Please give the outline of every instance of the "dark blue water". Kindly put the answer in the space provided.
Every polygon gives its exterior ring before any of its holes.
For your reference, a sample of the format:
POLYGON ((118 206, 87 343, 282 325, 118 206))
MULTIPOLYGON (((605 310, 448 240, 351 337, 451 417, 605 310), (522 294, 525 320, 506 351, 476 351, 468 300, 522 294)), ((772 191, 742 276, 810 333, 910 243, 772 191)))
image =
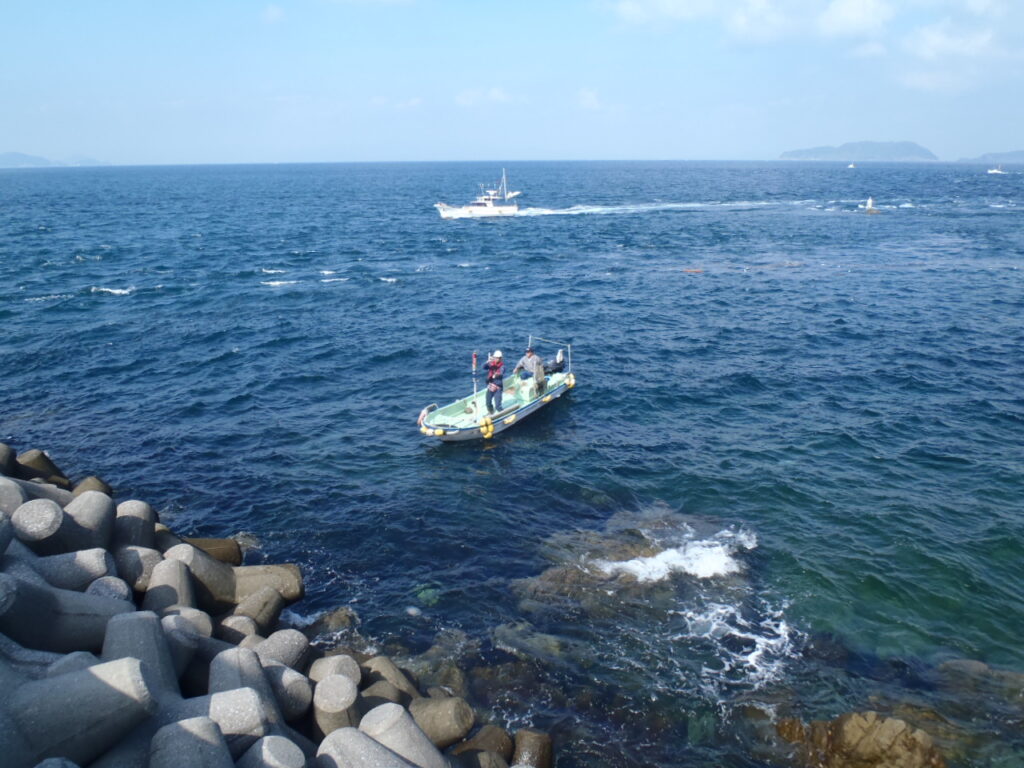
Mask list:
POLYGON ((345 604, 359 612, 361 638, 417 664, 434 643, 471 673, 474 703, 502 726, 545 728, 555 735, 559 766, 759 766, 781 759, 764 742, 774 717, 830 718, 856 708, 898 715, 936 735, 954 765, 1009 765, 1024 756, 1019 695, 950 682, 944 663, 973 658, 1001 671, 1024 672, 1021 547, 1024 543, 1024 173, 990 176, 972 166, 839 166, 794 164, 542 163, 509 167, 513 187, 526 190, 519 218, 442 222, 430 204, 466 202, 500 167, 454 164, 49 169, 0 172, 0 366, 4 391, 0 438, 20 449, 43 447, 71 474, 99 473, 127 496, 145 498, 179 532, 214 536, 246 533, 260 544, 250 558, 302 563, 309 591, 294 620, 345 604), (572 343, 577 389, 489 443, 446 445, 424 439, 414 422, 424 404, 450 401, 470 391, 469 354, 499 348, 517 358, 531 333, 572 343), (863 212, 870 195, 882 213, 863 212))

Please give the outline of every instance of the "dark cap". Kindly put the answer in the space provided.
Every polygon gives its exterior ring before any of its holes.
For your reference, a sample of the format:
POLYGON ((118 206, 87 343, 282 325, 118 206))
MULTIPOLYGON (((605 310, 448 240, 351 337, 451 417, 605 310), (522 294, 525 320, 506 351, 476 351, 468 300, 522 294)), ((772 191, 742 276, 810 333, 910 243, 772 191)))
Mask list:
POLYGON ((526 352, 533 352, 534 350, 532 346, 529 346, 526 348, 526 352))

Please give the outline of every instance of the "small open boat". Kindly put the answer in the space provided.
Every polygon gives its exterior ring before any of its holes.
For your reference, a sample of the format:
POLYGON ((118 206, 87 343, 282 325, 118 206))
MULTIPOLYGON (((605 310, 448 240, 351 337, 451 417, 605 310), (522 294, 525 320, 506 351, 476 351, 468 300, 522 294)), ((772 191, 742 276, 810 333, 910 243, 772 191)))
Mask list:
POLYGON ((572 345, 531 336, 528 343, 528 347, 535 347, 537 341, 558 347, 555 357, 544 362, 546 386, 539 394, 534 379, 521 379, 507 374, 501 410, 488 416, 486 405, 486 387, 476 389, 476 353, 474 353, 474 393, 441 407, 435 403, 427 406, 421 411, 418 421, 421 433, 448 442, 490 438, 519 422, 527 416, 563 395, 575 386, 576 380, 572 368, 572 345))

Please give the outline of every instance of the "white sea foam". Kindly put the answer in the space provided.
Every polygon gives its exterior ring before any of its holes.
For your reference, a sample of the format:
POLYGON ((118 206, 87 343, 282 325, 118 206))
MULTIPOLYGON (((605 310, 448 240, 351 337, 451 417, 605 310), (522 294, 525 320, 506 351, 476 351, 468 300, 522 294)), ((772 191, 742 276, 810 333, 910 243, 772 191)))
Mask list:
POLYGON ((351 278, 345 277, 341 277, 339 278, 324 278, 319 281, 322 283, 343 282, 347 281, 351 278))
POLYGON ((134 286, 124 289, 92 286, 91 289, 91 293, 105 293, 115 295, 130 295, 136 290, 134 286))
POLYGON ((336 272, 333 270, 322 270, 321 269, 320 274, 325 276, 330 275, 334 275, 336 272))
POLYGON ((737 209, 741 210, 783 204, 800 205, 810 201, 790 201, 786 202, 766 201, 739 201, 725 202, 718 201, 714 202, 685 202, 674 203, 664 202, 616 205, 578 205, 562 209, 540 208, 525 208, 518 211, 518 216, 581 215, 606 215, 639 214, 654 212, 699 210, 715 208, 720 209, 737 209))
POLYGON ((277 281, 261 281, 261 285, 276 287, 288 285, 292 285, 300 282, 296 280, 279 280, 277 281))
POLYGON ((261 272, 265 274, 282 274, 286 272, 286 270, 282 269, 261 268, 261 272))
POLYGON ((675 573, 684 573, 702 579, 724 576, 741 572, 744 566, 735 556, 740 549, 748 550, 757 547, 756 536, 752 533, 746 532, 722 531, 710 539, 685 542, 679 546, 666 549, 656 555, 636 558, 626 561, 598 561, 594 564, 607 575, 631 574, 640 582, 654 582, 663 580, 675 573))
POLYGON ((26 302, 34 302, 55 300, 72 298, 72 294, 52 294, 36 297, 30 297, 25 299, 26 302))
POLYGON ((390 277, 382 277, 378 279, 383 282, 392 283, 396 283, 398 280, 398 278, 390 277))

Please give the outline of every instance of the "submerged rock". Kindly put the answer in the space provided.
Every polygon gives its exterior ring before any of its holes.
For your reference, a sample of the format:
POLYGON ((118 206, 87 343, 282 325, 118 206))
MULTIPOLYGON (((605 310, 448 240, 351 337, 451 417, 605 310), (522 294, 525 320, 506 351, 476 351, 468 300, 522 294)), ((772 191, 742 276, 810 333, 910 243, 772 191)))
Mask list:
POLYGON ((920 729, 914 729, 903 720, 884 717, 873 711, 847 713, 831 721, 812 721, 808 726, 796 718, 788 718, 779 722, 775 729, 781 737, 797 747, 795 758, 796 764, 810 768, 945 768, 946 761, 935 745, 931 736, 920 729))

